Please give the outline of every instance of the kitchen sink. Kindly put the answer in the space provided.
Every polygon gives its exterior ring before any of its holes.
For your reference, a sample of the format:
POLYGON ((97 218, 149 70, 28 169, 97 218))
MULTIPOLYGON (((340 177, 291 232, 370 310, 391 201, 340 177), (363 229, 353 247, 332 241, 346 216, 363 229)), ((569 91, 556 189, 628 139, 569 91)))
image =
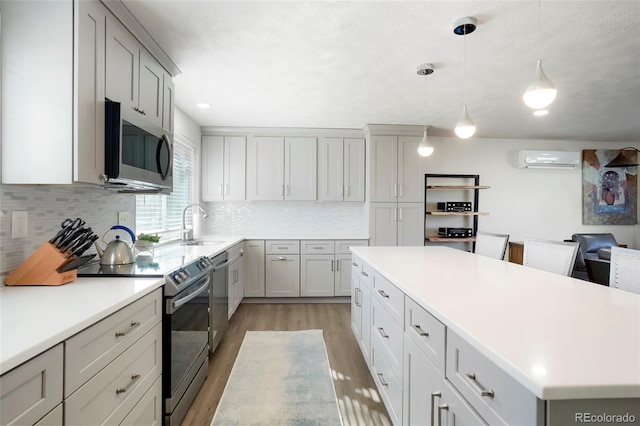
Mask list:
POLYGON ((220 245, 225 243, 225 241, 200 240, 193 240, 189 241, 181 242, 181 245, 206 246, 211 246, 220 245))

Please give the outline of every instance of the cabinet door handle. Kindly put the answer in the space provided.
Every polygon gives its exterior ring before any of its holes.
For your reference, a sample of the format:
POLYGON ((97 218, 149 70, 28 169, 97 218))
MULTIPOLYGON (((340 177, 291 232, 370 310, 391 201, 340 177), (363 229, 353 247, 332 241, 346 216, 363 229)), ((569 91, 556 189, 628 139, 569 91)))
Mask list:
POLYGON ((331 271, 334 271, 334 260, 331 260, 331 271))
POLYGON ((385 332, 383 327, 378 327, 378 330, 380 334, 383 338, 387 338, 388 340, 389 336, 386 332, 385 332))
POLYGON ((223 184, 220 184, 220 189, 219 193, 220 191, 219 195, 222 195, 220 196, 224 195, 223 192, 223 184))
POLYGON ((403 184, 399 184, 398 187, 399 187, 398 196, 399 197, 403 197, 403 184))
POLYGON ((346 185, 345 188, 345 196, 350 196, 350 185, 346 185))
POLYGON ((289 196, 290 194, 290 185, 286 185, 286 195, 289 196))
POLYGON ((394 184, 393 192, 393 196, 396 197, 398 196, 398 185, 396 184, 394 184))
POLYGON ((135 374, 135 373, 131 375, 131 381, 123 388, 117 388, 115 392, 118 394, 125 393, 128 389, 129 391, 130 387, 142 376, 139 374, 135 374))
POLYGON ((491 389, 487 389, 485 388, 477 381, 476 376, 474 372, 470 372, 465 374, 476 389, 480 394, 482 397, 486 397, 493 398, 494 396, 494 391, 491 389))
POLYGON ((229 184, 226 184, 225 187, 225 195, 229 195, 229 184))
POLYGON ((122 337, 126 335, 134 329, 140 325, 140 322, 135 321, 131 321, 130 327, 129 330, 123 332, 117 331, 116 330, 115 336, 118 337, 122 337))
POLYGON ((423 331, 420 324, 418 324, 413 325, 413 326, 421 337, 422 336, 428 337, 430 333, 423 331))
POLYGON ((389 298, 390 296, 383 290, 378 290, 378 292, 381 296, 385 298, 389 298))
POLYGON ((340 261, 338 260, 334 261, 336 262, 335 265, 335 270, 337 271, 341 270, 339 269, 340 261))
POLYGON ((402 221, 403 221, 403 208, 401 207, 399 208, 398 209, 398 213, 399 219, 397 220, 402 221))
POLYGON ((435 426, 435 409, 434 411, 435 404, 435 400, 436 398, 440 398, 442 394, 441 395, 441 391, 431 392, 430 418, 431 420, 430 424, 431 426, 435 426))
POLYGON ((344 196, 344 187, 341 185, 339 185, 339 190, 340 196, 344 196))
POLYGON ((385 381, 383 375, 383 373, 377 373, 378 376, 381 384, 386 387, 387 385, 388 387, 388 382, 385 381))
POLYGON ((398 213, 398 208, 393 208, 393 222, 397 222, 398 218, 397 219, 398 213))
POLYGON ((362 275, 366 277, 368 277, 368 275, 365 271, 361 271, 361 275, 362 275))
POLYGON ((440 404, 438 407, 438 425, 442 425, 442 411, 448 411, 449 409, 449 408, 448 404, 440 404))
POLYGON ((281 261, 285 261, 288 259, 284 256, 278 256, 277 260, 281 261))

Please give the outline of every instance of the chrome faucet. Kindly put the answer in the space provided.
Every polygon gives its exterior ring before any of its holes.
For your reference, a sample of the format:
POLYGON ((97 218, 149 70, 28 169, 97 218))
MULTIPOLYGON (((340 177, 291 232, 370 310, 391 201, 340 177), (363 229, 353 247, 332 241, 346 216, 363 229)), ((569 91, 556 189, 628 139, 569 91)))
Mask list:
POLYGON ((191 207, 197 207, 200 211, 203 218, 206 218, 210 215, 204 210, 200 204, 195 203, 187 206, 183 211, 182 225, 181 236, 181 240, 184 242, 193 241, 193 228, 190 229, 186 229, 186 211, 191 207))

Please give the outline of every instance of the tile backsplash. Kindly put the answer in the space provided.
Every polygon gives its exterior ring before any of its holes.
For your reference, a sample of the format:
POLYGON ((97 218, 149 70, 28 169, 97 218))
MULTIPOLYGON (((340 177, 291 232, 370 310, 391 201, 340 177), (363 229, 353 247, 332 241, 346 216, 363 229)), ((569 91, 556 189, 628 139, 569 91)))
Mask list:
POLYGON ((226 202, 206 203, 205 208, 211 217, 203 221, 202 227, 203 233, 229 235, 293 235, 297 234, 312 235, 317 234, 320 238, 322 234, 341 235, 368 235, 368 226, 365 205, 361 203, 331 202, 312 202, 277 201, 239 202, 226 202))
POLYGON ((0 276, 5 276, 19 265, 44 242, 52 238, 60 228, 61 222, 66 218, 83 218, 97 235, 101 236, 111 226, 117 224, 119 211, 131 212, 132 218, 135 213, 135 196, 131 194, 119 194, 95 187, 40 186, 22 185, 0 185, 0 276), (28 211, 28 238, 11 239, 11 213, 15 210, 28 211))

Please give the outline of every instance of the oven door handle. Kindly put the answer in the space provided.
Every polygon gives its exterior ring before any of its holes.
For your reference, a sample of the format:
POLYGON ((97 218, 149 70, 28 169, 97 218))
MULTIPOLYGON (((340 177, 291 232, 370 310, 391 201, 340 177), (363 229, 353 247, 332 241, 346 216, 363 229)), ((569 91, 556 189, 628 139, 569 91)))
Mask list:
POLYGON ((211 279, 211 275, 207 275, 205 279, 203 284, 196 290, 192 292, 188 295, 178 299, 170 301, 167 305, 167 314, 172 314, 176 311, 182 306, 201 294, 206 290, 208 290, 209 283, 211 279))
POLYGON ((242 257, 243 254, 240 254, 222 263, 215 266, 214 266, 213 270, 214 272, 220 269, 226 268, 228 265, 234 262, 241 257, 242 257))

